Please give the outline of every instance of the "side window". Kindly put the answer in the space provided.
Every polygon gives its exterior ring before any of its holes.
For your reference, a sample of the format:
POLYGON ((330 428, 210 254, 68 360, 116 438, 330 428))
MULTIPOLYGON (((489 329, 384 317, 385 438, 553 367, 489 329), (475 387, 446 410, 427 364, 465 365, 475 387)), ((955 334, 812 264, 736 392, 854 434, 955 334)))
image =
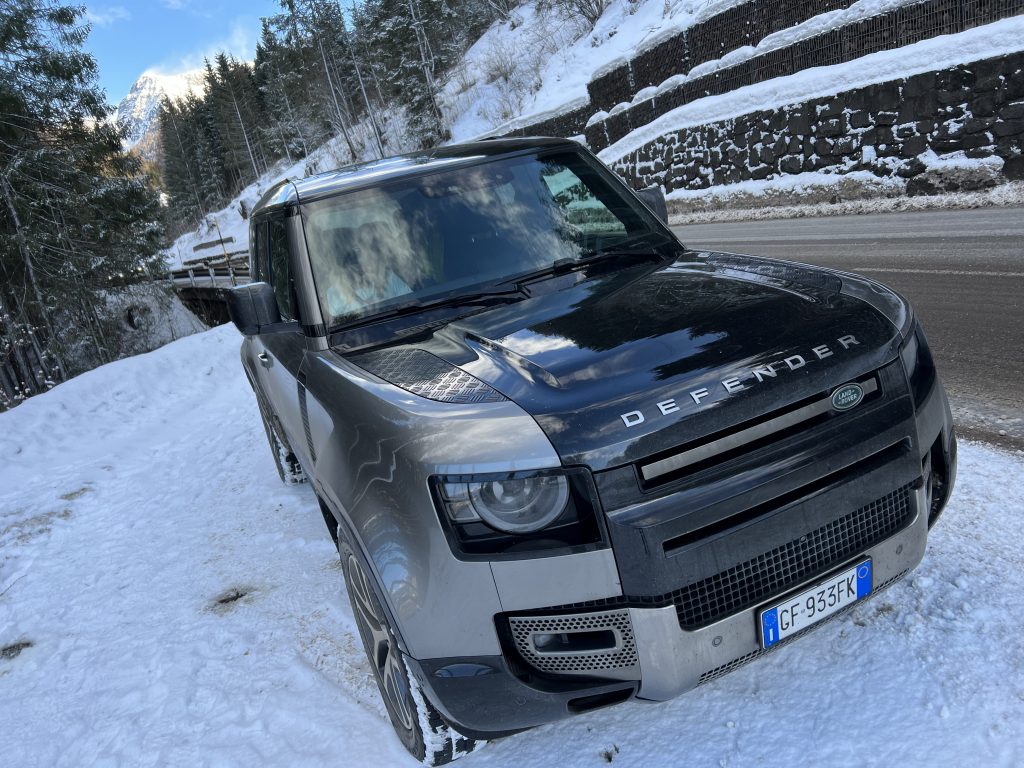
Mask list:
POLYGON ((265 221, 259 221, 253 226, 255 260, 254 267, 255 271, 253 277, 254 281, 269 281, 270 274, 269 265, 269 253, 267 235, 267 226, 265 221))
POLYGON ((564 221, 585 235, 610 235, 623 236, 628 234, 627 226, 620 216, 600 200, 588 184, 570 169, 550 160, 540 175, 546 185, 564 221))
POLYGON ((282 220, 272 220, 267 223, 269 252, 270 276, 270 281, 274 289, 282 321, 295 320, 295 314, 291 281, 286 223, 282 220))

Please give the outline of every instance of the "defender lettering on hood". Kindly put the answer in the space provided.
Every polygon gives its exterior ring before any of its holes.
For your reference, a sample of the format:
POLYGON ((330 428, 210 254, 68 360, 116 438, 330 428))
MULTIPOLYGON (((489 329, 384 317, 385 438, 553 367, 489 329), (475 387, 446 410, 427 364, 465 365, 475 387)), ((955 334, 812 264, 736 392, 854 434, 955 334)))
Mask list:
MULTIPOLYGON (((763 365, 753 367, 743 374, 722 379, 720 383, 730 395, 761 383, 767 378, 776 378, 780 370, 795 370, 802 368, 810 362, 816 362, 832 356, 834 352, 826 343, 811 348, 814 357, 797 354, 763 365)), ((654 416, 674 414, 681 411, 683 407, 693 407, 684 398, 681 405, 675 397, 656 402, 654 416)), ((642 410, 634 410, 620 415, 621 419, 627 428, 642 424, 648 419, 642 410)), ((686 393, 697 407, 701 406, 701 401, 711 395, 711 391, 705 387, 690 390, 686 393)), ((843 335, 835 341, 845 350, 860 343, 853 335, 843 335)))

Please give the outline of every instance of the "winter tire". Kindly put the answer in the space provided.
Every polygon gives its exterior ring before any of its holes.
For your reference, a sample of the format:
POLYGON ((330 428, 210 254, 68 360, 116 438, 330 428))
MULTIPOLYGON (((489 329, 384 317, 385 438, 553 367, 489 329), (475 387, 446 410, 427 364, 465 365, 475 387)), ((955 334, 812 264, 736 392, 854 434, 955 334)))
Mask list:
POLYGON ((261 417, 276 468, 283 483, 290 485, 299 484, 308 480, 294 453, 287 444, 285 440, 280 437, 277 429, 262 402, 258 401, 261 417))
POLYGON ((408 666, 397 642, 396 636, 378 599, 369 576, 351 547, 343 539, 339 539, 339 547, 348 595, 365 651, 393 727, 399 739, 412 756, 426 766, 442 766, 469 753, 486 743, 465 737, 446 723, 438 711, 430 704, 408 666))

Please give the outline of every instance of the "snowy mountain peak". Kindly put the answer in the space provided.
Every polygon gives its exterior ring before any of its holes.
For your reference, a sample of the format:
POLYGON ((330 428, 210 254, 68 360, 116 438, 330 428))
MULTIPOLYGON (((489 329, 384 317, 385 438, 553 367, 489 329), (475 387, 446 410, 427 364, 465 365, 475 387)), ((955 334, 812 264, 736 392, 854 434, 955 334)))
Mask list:
POLYGON ((200 94, 204 91, 203 69, 195 69, 175 74, 166 74, 153 70, 145 71, 133 85, 130 91, 119 103, 115 112, 116 119, 127 124, 128 131, 125 143, 127 148, 134 148, 155 127, 162 98, 166 95, 172 99, 184 98, 190 91, 200 94))

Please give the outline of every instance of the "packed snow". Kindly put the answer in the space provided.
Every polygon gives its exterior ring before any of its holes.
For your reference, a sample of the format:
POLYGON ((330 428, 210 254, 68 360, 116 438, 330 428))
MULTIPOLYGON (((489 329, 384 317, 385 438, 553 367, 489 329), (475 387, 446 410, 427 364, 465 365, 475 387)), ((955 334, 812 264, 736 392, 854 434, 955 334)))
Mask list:
POLYGON ((813 172, 759 181, 748 181, 712 187, 704 190, 676 190, 668 195, 670 223, 674 225, 714 222, 833 216, 944 209, 1024 206, 1024 182, 1006 182, 987 190, 911 196, 905 195, 905 184, 887 179, 869 178, 860 172, 841 175, 813 172))
MULTIPOLYGON (((358 641, 335 552, 308 486, 283 486, 276 476, 253 398, 238 363, 239 334, 227 325, 86 373, 0 416, 0 766, 412 765, 391 730, 358 641)), ((909 578, 820 630, 694 692, 662 705, 630 703, 504 739, 465 759, 462 765, 756 765, 1014 765, 1024 760, 1024 631, 1024 579, 1019 542, 1024 534, 1024 457, 962 443, 958 489, 931 539, 925 561, 909 578)))

